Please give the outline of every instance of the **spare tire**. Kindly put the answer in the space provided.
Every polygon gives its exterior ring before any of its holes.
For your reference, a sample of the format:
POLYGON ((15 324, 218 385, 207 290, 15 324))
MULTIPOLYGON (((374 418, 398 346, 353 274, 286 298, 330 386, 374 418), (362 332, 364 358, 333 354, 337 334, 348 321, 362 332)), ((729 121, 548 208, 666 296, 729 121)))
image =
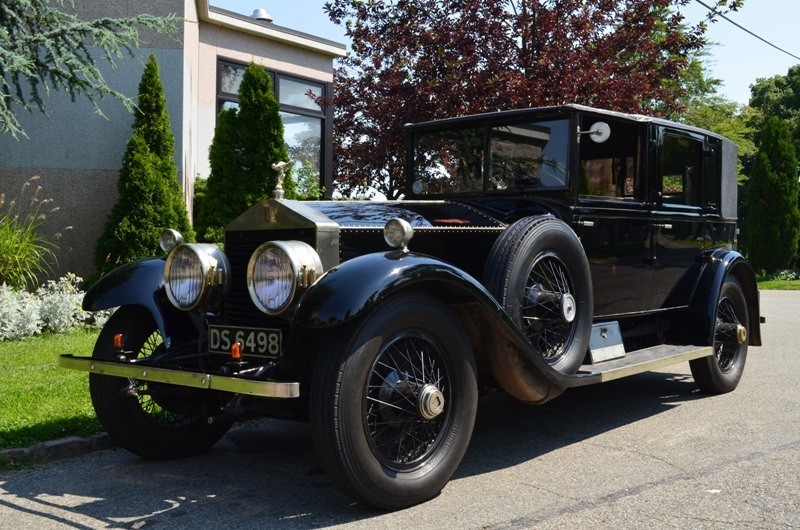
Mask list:
POLYGON ((522 218, 510 226, 496 241, 487 259, 484 275, 484 284, 506 311, 532 345, 554 369, 566 374, 574 374, 583 361, 588 350, 593 314, 593 301, 591 276, 587 259, 579 239, 568 225, 552 216, 522 218))

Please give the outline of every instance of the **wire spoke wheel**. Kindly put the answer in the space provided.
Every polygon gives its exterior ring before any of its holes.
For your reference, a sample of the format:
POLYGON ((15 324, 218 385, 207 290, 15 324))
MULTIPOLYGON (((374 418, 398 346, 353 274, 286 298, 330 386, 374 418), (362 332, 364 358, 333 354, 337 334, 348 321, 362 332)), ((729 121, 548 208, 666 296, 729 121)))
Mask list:
MULTIPOLYGON (((93 406, 102 425, 115 441, 130 451, 144 457, 159 460, 183 457, 203 452, 219 440, 231 426, 233 420, 218 414, 212 421, 208 420, 220 406, 220 397, 206 391, 127 378, 90 374, 89 383, 93 406)), ((124 356, 139 361, 165 354, 165 345, 152 317, 144 310, 130 306, 117 309, 101 331, 92 356, 99 359, 117 360, 121 352, 113 345, 115 336, 120 333, 123 337, 124 356)))
MULTIPOLYGON (((519 329, 534 350, 555 370, 568 374, 575 373, 585 358, 588 349, 593 315, 593 298, 590 268, 583 248, 577 236, 567 224, 553 216, 527 216, 514 223, 496 240, 486 262, 483 283, 519 329)), ((502 381, 517 381, 504 387, 517 398, 527 402, 539 402, 550 394, 529 383, 530 377, 518 377, 503 368, 497 368, 503 374, 497 378, 502 381)))
POLYGON ((562 356, 575 331, 576 321, 566 319, 564 305, 574 296, 574 283, 566 266, 558 256, 548 252, 540 255, 535 259, 528 274, 522 306, 523 332, 528 339, 541 353, 543 357, 551 363, 558 361, 562 356))
POLYGON ((733 367, 736 361, 741 345, 738 334, 741 324, 736 312, 733 302, 728 298, 723 298, 719 303, 716 320, 714 351, 717 363, 723 373, 728 373, 733 367))
POLYGON ((369 373, 364 395, 364 424, 372 451, 381 462, 393 469, 405 469, 414 466, 433 452, 450 417, 448 409, 450 398, 450 375, 441 350, 430 338, 419 334, 405 334, 390 342, 380 351, 369 373))
MULTIPOLYGON (((175 396, 174 389, 165 385, 133 379, 129 379, 131 392, 138 402, 141 412, 148 420, 167 427, 180 428, 201 419, 197 407, 188 406, 175 396), (192 412, 182 412, 182 410, 193 410, 192 412)), ((143 359, 158 355, 163 351, 164 347, 161 335, 157 331, 150 334, 145 340, 138 352, 137 359, 143 359)))
POLYGON ((343 327, 323 346, 316 364, 311 392, 310 419, 315 448, 331 478, 345 491, 362 502, 383 509, 405 508, 432 498, 443 488, 454 472, 466 451, 474 423, 477 404, 477 378, 472 348, 462 324, 450 307, 438 299, 421 293, 411 292, 390 297, 350 328, 343 327))
POLYGON ((747 303, 741 285, 735 277, 727 277, 721 287, 717 304, 713 332, 713 355, 690 361, 690 367, 696 383, 701 390, 713 394, 728 393, 736 388, 742 376, 747 357, 749 334, 749 316, 747 303))

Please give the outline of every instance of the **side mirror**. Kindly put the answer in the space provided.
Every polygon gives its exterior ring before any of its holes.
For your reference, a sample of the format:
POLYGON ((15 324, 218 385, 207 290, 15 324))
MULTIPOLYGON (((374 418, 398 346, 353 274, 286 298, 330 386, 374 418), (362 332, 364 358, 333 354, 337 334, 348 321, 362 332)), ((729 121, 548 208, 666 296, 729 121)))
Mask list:
POLYGON ((596 143, 603 143, 609 139, 611 134, 611 128, 606 122, 596 122, 586 131, 582 131, 578 130, 578 141, 580 141, 580 135, 588 135, 596 143))

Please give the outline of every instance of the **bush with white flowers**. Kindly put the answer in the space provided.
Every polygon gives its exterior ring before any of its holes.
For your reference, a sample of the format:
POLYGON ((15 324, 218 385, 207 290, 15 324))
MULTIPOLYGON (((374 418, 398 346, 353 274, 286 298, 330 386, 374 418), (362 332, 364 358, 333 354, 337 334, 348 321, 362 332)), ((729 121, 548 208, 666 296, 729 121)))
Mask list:
POLYGON ((78 287, 82 279, 70 273, 56 281, 50 280, 37 289, 35 293, 14 289, 4 284, 0 285, 0 340, 7 340, 23 338, 44 332, 61 333, 78 328, 100 328, 110 316, 111 311, 86 312, 82 310, 81 305, 84 293, 78 287))

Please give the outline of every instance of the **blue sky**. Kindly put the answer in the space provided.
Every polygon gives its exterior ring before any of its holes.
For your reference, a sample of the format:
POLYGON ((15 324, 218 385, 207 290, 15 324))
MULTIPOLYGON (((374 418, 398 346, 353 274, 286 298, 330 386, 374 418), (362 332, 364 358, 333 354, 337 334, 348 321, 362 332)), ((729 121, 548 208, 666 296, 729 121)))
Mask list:
MULTIPOLYGON (((718 43, 710 49, 708 60, 711 73, 725 83, 721 91, 726 98, 745 104, 750 96, 749 86, 758 78, 785 75, 789 67, 800 62, 770 47, 724 20, 720 20, 709 28, 708 36, 711 41, 718 43)), ((256 8, 265 8, 277 24, 339 42, 346 43, 343 29, 329 21, 323 10, 324 0, 211 0, 212 5, 248 15, 256 8)), ((797 28, 800 18, 800 0, 745 0, 745 5, 741 10, 729 16, 734 21, 771 42, 795 55, 800 56, 800 33, 797 28)), ((693 1, 684 12, 687 21, 693 23, 702 19, 707 10, 693 1)), ((704 0, 708 5, 713 0, 704 0)))

